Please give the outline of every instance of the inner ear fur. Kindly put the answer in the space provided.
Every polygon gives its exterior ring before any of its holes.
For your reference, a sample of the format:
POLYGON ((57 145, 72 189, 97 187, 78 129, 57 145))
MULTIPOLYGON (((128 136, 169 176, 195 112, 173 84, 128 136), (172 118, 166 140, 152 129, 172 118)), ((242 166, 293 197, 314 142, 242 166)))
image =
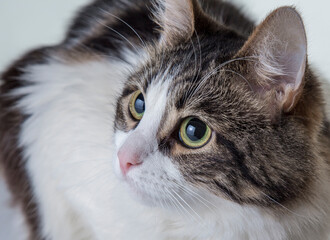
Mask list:
POLYGON ((195 21, 197 12, 201 11, 198 2, 195 0, 161 0, 157 2, 155 16, 155 20, 161 28, 160 45, 173 46, 181 42, 184 42, 191 38, 194 33, 195 29, 195 21))
POLYGON ((254 92, 258 95, 269 105, 268 108, 272 110, 273 115, 282 112, 289 112, 293 110, 299 100, 304 84, 304 78, 307 61, 307 43, 305 29, 301 18, 298 12, 292 7, 282 7, 274 11, 258 26, 245 44, 234 58, 242 58, 246 59, 246 70, 247 78, 254 92))

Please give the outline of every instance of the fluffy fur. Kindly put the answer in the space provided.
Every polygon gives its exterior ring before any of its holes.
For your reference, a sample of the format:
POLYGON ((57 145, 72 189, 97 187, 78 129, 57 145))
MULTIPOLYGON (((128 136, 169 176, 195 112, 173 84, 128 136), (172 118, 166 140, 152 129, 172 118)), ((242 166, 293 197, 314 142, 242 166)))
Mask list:
MULTIPOLYGON (((248 19, 243 23, 247 26, 243 32, 233 19, 219 21, 214 17, 208 17, 197 1, 163 1, 156 7, 145 1, 97 1, 84 9, 73 25, 66 40, 59 46, 30 53, 15 64, 2 77, 5 83, 1 88, 1 161, 11 191, 22 208, 30 228, 30 239, 94 239, 200 239, 325 240, 329 227, 329 130, 318 82, 308 67, 304 76, 304 97, 290 100, 296 111, 290 115, 278 114, 283 118, 273 117, 274 111, 266 108, 272 95, 261 91, 268 87, 260 88, 251 78, 255 64, 230 62, 233 58, 242 57, 257 34, 247 39, 252 28, 248 19), (176 133, 177 124, 186 117, 194 114, 211 124, 214 133, 209 145, 195 153, 179 144, 176 133), (124 177, 120 170, 117 153, 123 145, 144 150, 143 164, 133 169, 124 177), (131 118, 127 108, 131 93, 139 89, 145 94, 146 112, 140 123, 131 118), (169 12, 175 15, 178 7, 186 12, 174 26, 169 12), (161 30, 148 16, 157 9, 159 23, 161 30), (301 122, 299 116, 307 117, 301 122)), ((216 1, 210 1, 221 9, 232 9, 232 6, 216 1)), ((232 15, 239 12, 234 8, 232 15)))

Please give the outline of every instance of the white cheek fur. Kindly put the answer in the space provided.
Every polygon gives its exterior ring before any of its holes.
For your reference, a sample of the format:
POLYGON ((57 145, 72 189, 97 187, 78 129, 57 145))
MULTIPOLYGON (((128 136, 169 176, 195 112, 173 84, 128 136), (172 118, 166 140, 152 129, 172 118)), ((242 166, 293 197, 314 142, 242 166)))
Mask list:
MULTIPOLYGON (((170 182, 181 182, 182 178, 179 172, 168 157, 163 156, 158 150, 156 135, 159 128, 159 125, 166 108, 167 100, 167 95, 170 78, 164 81, 163 76, 158 76, 154 78, 154 83, 149 86, 145 95, 146 110, 142 119, 134 130, 127 133, 117 130, 115 134, 116 149, 117 153, 126 141, 132 143, 141 141, 141 137, 146 143, 144 147, 146 155, 142 160, 142 164, 130 170, 127 175, 127 181, 136 194, 136 196, 146 203, 147 201, 153 204, 157 203, 156 198, 160 201, 168 198, 168 189, 173 188, 170 182), (138 132, 140 134, 134 134, 138 132)), ((124 178, 119 167, 119 160, 117 156, 115 156, 114 168, 117 175, 124 181, 124 178)))

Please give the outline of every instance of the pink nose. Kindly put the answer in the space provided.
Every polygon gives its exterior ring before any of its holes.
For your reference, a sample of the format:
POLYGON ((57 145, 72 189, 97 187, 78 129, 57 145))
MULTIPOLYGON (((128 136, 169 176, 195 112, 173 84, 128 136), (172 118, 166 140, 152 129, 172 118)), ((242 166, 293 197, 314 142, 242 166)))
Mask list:
POLYGON ((137 165, 141 164, 140 155, 136 153, 132 152, 129 151, 129 150, 121 148, 118 153, 118 157, 121 170, 124 176, 125 175, 126 175, 130 168, 137 165))

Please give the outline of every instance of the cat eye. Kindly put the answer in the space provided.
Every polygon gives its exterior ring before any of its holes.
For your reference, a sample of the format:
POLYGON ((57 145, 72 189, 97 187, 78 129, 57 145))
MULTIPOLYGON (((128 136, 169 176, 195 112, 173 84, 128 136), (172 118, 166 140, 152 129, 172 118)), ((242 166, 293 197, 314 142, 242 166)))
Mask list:
POLYGON ((211 137, 211 129, 203 122, 197 118, 193 117, 189 117, 183 121, 180 128, 179 135, 180 140, 186 147, 191 148, 200 148, 207 144, 209 140, 211 137))
POLYGON ((145 104, 144 97, 141 91, 139 90, 137 91, 135 91, 131 97, 129 104, 129 109, 132 116, 137 120, 141 120, 144 114, 145 110, 145 104))

